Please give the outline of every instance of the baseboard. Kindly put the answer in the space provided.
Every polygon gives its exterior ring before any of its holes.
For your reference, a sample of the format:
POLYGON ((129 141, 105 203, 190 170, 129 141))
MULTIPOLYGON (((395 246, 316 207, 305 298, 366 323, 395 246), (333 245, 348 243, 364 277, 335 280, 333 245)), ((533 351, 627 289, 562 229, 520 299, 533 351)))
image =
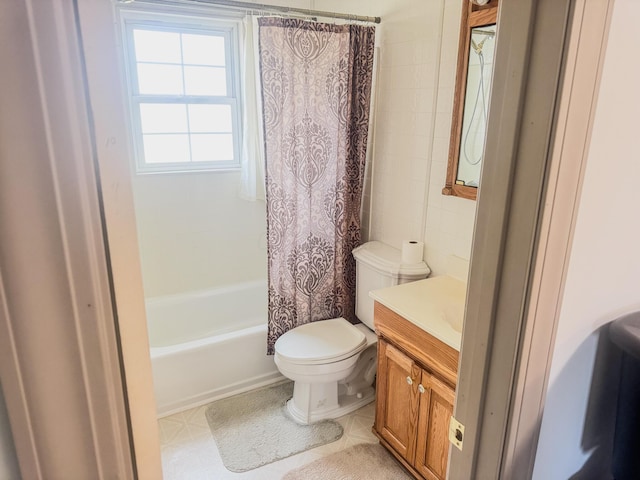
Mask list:
POLYGON ((183 411, 205 405, 214 401, 242 393, 262 387, 278 383, 288 381, 287 377, 282 376, 279 371, 253 377, 249 379, 219 388, 211 390, 165 406, 158 406, 158 418, 162 418, 183 411))

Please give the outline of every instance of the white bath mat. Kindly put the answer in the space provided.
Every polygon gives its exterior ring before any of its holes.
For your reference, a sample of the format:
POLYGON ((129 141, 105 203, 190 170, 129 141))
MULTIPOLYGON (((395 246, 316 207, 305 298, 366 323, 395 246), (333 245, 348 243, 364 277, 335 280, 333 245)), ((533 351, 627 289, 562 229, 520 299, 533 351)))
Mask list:
POLYGON ((283 480, 388 480, 408 480, 412 478, 396 460, 380 444, 358 444, 341 451, 319 459, 307 465, 295 469, 284 475, 283 480))
POLYGON ((330 420, 307 426, 296 424, 287 414, 285 404, 292 395, 293 382, 288 383, 253 391, 214 402, 206 407, 206 417, 223 462, 226 468, 233 472, 244 472, 312 448, 338 440, 343 434, 342 425, 330 420))

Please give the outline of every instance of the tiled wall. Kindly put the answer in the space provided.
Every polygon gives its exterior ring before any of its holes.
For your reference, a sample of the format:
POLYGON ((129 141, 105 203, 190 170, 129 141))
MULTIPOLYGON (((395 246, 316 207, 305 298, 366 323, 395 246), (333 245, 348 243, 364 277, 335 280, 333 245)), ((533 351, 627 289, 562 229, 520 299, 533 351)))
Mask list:
POLYGON ((476 202, 458 197, 442 195, 441 191, 445 183, 449 146, 458 49, 459 33, 462 5, 461 1, 443 0, 443 17, 437 104, 431 162, 431 171, 429 184, 425 231, 426 259, 435 274, 448 273, 448 259, 451 254, 466 260, 470 259, 475 216, 476 202))
POLYGON ((382 1, 380 14, 383 18, 383 23, 380 27, 379 54, 378 100, 376 109, 373 166, 371 234, 373 238, 397 247, 401 245, 403 239, 421 239, 424 220, 426 195, 430 170, 429 166, 434 126, 437 85, 439 39, 442 6, 440 2, 426 2, 418 0, 401 2, 382 1))
POLYGON ((370 237, 400 248, 403 239, 423 239, 425 243, 425 259, 435 275, 450 273, 450 255, 470 260, 476 201, 442 195, 447 165, 456 70, 462 0, 376 0, 369 2, 353 0, 318 0, 309 2, 298 2, 306 7, 383 17, 383 22, 378 26, 379 64, 373 152, 373 183, 365 191, 363 229, 370 237), (369 204, 372 208, 369 222, 369 204))
POLYGON ((425 240, 425 259, 436 275, 448 273, 448 256, 454 255, 468 261, 470 257, 476 202, 456 197, 443 196, 441 192, 445 182, 455 81, 459 30, 462 2, 449 0, 429 1, 405 1, 381 0, 380 13, 383 17, 380 39, 381 51, 379 97, 376 119, 373 194, 372 237, 400 248, 403 239, 416 238, 425 240))

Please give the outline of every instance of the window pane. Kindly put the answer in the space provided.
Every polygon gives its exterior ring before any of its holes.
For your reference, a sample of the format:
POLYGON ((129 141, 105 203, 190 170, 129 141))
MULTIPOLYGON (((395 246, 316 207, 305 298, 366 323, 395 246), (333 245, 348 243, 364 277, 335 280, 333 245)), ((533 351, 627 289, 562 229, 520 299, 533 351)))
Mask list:
POLYGON ((189 162, 189 140, 187 134, 179 134, 177 135, 143 135, 145 162, 149 164, 160 163, 168 163, 189 162))
POLYGON ((186 106, 182 104, 140 104, 140 110, 142 129, 143 134, 152 133, 188 133, 188 128, 186 106))
POLYGON ((183 95, 182 71, 180 66, 149 64, 138 64, 137 66, 139 89, 139 94, 183 95))
POLYGON ((189 124, 191 132, 200 133, 224 132, 227 133, 232 132, 232 114, 230 105, 199 105, 191 104, 189 107, 189 124))
POLYGON ((218 66, 225 67, 225 44, 224 37, 220 36, 189 34, 183 34, 182 38, 183 58, 183 63, 188 64, 218 66))
POLYGON ((191 137, 192 158, 193 162, 233 160, 233 142, 231 134, 193 134, 191 137))
POLYGON ((184 66, 185 82, 186 95, 200 95, 223 96, 227 95, 226 78, 225 68, 216 67, 202 67, 184 66))
POLYGON ((134 29, 133 33, 134 37, 136 60, 142 62, 181 63, 180 38, 180 34, 175 32, 164 32, 134 29))

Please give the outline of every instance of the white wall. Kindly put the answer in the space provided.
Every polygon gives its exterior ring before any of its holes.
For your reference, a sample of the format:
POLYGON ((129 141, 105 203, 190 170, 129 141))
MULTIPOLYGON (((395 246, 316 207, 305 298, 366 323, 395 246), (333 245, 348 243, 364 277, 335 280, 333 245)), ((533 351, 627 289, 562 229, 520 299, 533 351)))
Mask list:
POLYGON ((11 432, 3 393, 0 387, 0 479, 5 480, 16 480, 20 478, 12 435, 11 432))
POLYGON ((553 356, 553 360, 533 479, 546 480, 574 478, 608 478, 618 375, 615 349, 609 347, 605 325, 624 313, 640 310, 640 262, 638 209, 640 205, 640 158, 638 154, 638 129, 640 114, 640 67, 629 60, 635 44, 640 16, 640 3, 635 0, 616 0, 613 15, 589 152, 553 356))
POLYGON ((238 197, 239 172, 212 172, 208 173, 193 173, 146 175, 134 175, 133 186, 145 293, 146 297, 165 295, 251 280, 266 278, 266 224, 265 205, 263 201, 249 202, 238 197))
POLYGON ((467 261, 470 259, 475 218, 476 202, 458 197, 442 195, 441 191, 445 184, 450 136, 454 93, 462 2, 444 0, 444 10, 437 104, 433 139, 431 171, 429 179, 425 234, 426 260, 435 275, 451 273, 449 258, 452 254, 467 261))
POLYGON ((417 0, 400 2, 381 1, 379 13, 384 19, 379 28, 380 64, 378 82, 378 101, 375 123, 372 198, 371 238, 400 248, 403 239, 423 239, 423 221, 429 172, 429 166, 437 84, 438 43, 441 27, 441 2, 425 2, 417 0))

